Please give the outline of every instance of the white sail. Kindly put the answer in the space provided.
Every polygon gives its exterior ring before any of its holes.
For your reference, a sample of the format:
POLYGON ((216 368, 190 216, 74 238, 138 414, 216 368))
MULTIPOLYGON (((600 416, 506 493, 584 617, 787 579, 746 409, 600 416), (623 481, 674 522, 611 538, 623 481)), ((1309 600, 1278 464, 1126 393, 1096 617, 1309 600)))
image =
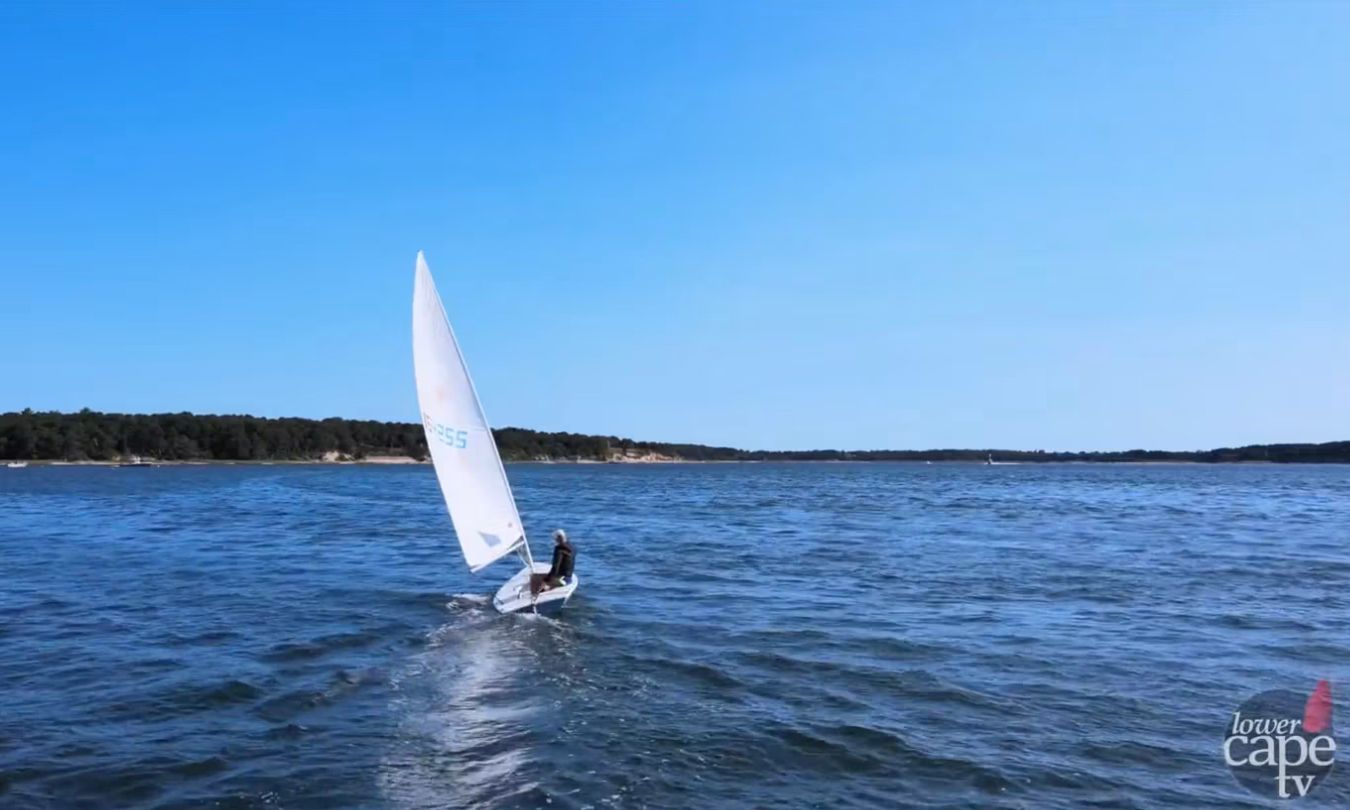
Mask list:
POLYGON ((421 251, 417 255, 413 310, 413 340, 415 373, 422 420, 435 471, 468 567, 475 572, 508 554, 525 541, 522 525, 501 460, 470 376, 421 251))

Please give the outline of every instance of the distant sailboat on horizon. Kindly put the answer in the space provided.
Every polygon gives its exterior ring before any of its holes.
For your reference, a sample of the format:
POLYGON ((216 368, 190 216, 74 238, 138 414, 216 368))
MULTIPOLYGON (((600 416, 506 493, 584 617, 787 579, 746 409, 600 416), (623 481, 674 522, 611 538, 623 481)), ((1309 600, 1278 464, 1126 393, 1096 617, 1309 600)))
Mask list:
POLYGON ((531 595, 531 573, 547 574, 551 564, 534 561, 498 450, 460 349, 424 257, 420 250, 417 256, 413 306, 414 368, 422 421, 431 458, 465 561, 474 573, 514 553, 524 566, 497 591, 492 604, 503 614, 529 609, 538 612, 560 609, 575 591, 579 580, 572 574, 562 585, 531 595))

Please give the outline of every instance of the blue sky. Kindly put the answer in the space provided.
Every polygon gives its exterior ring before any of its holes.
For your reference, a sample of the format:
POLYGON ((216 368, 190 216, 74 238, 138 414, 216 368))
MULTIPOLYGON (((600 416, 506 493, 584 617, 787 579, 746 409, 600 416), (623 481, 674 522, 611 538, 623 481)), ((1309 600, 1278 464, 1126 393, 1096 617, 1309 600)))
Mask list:
POLYGON ((762 448, 848 447, 1173 448, 1350 438, 1350 104, 1350 6, 1332 3, 721 3, 250 5, 219 7, 8 4, 0 8, 0 338, 0 409, 178 410, 416 420, 409 327, 414 253, 425 249, 494 424, 762 448))

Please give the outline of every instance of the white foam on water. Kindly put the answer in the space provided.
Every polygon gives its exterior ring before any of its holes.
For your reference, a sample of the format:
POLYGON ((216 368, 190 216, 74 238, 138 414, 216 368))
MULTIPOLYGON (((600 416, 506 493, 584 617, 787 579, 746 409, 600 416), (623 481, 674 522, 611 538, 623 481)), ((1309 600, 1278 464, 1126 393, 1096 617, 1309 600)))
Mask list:
POLYGON ((509 797, 526 795, 538 788, 530 777, 530 747, 521 732, 533 726, 532 718, 541 706, 529 691, 520 691, 522 674, 533 672, 538 665, 517 635, 506 633, 498 622, 456 622, 436 631, 441 645, 430 647, 410 660, 398 678, 400 693, 392 708, 400 715, 399 732, 381 760, 377 781, 385 802, 392 808, 466 810, 503 803, 509 797))
POLYGON ((540 622, 554 626, 563 626, 561 620, 555 617, 531 612, 527 610, 521 610, 511 615, 521 620, 529 622, 540 622))

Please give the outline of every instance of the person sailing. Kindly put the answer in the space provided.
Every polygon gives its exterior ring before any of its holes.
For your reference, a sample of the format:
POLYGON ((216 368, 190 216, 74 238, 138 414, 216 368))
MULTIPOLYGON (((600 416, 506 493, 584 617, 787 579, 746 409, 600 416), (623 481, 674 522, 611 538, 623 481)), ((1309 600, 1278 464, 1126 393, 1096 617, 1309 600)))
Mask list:
POLYGON ((564 530, 556 529, 553 533, 553 538, 555 542, 551 567, 547 574, 531 574, 530 582, 531 594, 536 595, 545 590, 566 584, 566 580, 572 576, 574 567, 575 551, 564 530))

